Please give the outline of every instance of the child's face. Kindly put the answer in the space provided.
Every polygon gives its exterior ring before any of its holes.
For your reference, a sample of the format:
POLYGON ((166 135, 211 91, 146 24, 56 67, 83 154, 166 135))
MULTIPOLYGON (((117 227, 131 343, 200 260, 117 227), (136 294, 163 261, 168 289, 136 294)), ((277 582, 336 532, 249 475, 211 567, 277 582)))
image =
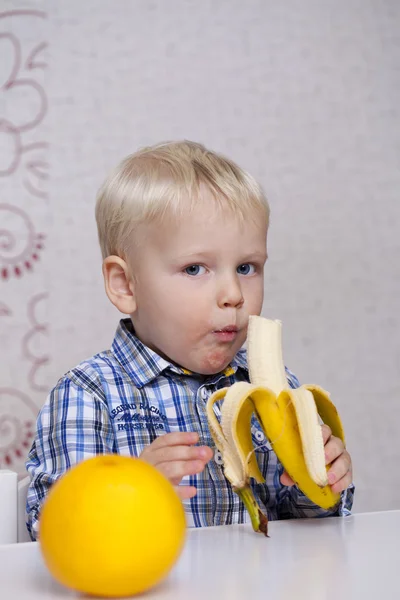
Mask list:
POLYGON ((262 217, 242 223, 228 211, 219 209, 213 199, 206 197, 193 210, 177 222, 161 227, 154 224, 143 226, 143 244, 135 254, 132 265, 135 278, 134 291, 137 308, 131 316, 139 339, 162 356, 191 371, 203 374, 213 374, 225 369, 245 341, 249 315, 260 315, 263 299, 263 270, 266 257, 267 226, 262 217))

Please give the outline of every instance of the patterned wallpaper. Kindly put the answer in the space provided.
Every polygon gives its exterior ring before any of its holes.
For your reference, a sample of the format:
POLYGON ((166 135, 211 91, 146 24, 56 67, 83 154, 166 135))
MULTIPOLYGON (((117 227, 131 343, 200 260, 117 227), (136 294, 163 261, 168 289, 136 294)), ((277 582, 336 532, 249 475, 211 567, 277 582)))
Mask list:
POLYGON ((264 186, 272 206, 264 315, 283 319, 285 361, 303 382, 315 382, 327 388, 341 411, 354 464, 357 489, 355 511, 400 508, 399 436, 400 408, 400 205, 399 200, 400 178, 400 3, 396 0, 285 0, 220 0, 87 0, 31 1, 2 0, 0 12, 0 463, 23 472, 23 459, 30 442, 35 415, 48 390, 67 369, 110 344, 119 316, 105 298, 93 213, 96 191, 109 168, 124 156, 142 145, 168 139, 189 138, 226 153, 254 174, 264 186))
POLYGON ((39 6, 30 9, 18 7, 18 3, 12 3, 10 9, 0 12, 1 99, 0 132, 0 326, 1 362, 0 397, 0 465, 22 472, 24 459, 30 446, 37 409, 48 389, 45 372, 48 361, 48 325, 46 317, 48 298, 47 278, 43 266, 43 253, 47 251, 46 236, 49 226, 50 204, 48 190, 49 166, 49 143, 44 124, 48 110, 48 93, 46 82, 48 34, 47 13, 39 6))

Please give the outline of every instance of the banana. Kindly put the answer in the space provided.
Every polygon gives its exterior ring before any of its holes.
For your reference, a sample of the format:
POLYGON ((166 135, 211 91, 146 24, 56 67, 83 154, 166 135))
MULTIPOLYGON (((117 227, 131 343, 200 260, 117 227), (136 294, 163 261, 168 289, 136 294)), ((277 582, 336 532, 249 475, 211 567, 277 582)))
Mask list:
POLYGON ((287 380, 282 354, 282 326, 280 321, 250 315, 248 331, 248 362, 250 383, 238 382, 231 386, 217 391, 209 398, 206 408, 210 430, 215 444, 222 456, 225 476, 244 503, 249 513, 254 530, 268 535, 268 519, 261 511, 254 497, 250 484, 251 477, 260 483, 266 482, 258 466, 252 440, 251 427, 251 417, 255 414, 283 467, 295 483, 310 500, 324 509, 332 508, 340 501, 340 495, 332 491, 328 482, 321 425, 321 421, 329 425, 334 435, 345 441, 343 427, 338 413, 327 392, 317 385, 303 385, 297 389, 291 389, 287 380), (216 417, 215 404, 222 402, 220 420, 216 417))

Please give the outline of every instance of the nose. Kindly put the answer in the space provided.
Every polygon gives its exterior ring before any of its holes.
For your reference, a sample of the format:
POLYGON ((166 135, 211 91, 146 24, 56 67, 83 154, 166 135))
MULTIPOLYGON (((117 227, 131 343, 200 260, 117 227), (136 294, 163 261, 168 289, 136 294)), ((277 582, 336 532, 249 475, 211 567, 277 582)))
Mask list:
POLYGON ((221 281, 218 296, 218 306, 221 308, 227 308, 231 307, 235 308, 239 308, 243 305, 244 301, 242 290, 238 276, 231 276, 225 278, 221 281))

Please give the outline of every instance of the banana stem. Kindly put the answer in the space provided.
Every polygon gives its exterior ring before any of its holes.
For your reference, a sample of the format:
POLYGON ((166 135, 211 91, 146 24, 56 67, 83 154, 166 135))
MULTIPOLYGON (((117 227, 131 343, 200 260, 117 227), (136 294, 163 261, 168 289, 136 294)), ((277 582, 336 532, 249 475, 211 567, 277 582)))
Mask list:
POLYGON ((252 525, 254 531, 263 533, 268 538, 268 520, 266 516, 262 513, 255 499, 251 489, 248 485, 240 489, 236 488, 233 490, 237 493, 244 504, 250 516, 252 525))

